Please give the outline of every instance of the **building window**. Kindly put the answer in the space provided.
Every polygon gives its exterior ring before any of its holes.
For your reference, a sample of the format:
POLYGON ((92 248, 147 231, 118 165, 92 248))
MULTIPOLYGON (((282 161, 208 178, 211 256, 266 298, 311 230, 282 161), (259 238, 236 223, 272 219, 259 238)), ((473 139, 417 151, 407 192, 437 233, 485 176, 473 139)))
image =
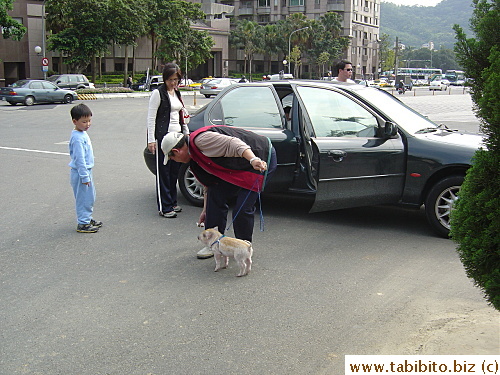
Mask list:
POLYGON ((304 0, 290 0, 290 6, 303 6, 304 4, 304 0))
POLYGON ((259 7, 270 7, 270 0, 259 0, 258 3, 259 7))
POLYGON ((261 23, 270 23, 270 15, 259 15, 258 18, 258 22, 261 23))

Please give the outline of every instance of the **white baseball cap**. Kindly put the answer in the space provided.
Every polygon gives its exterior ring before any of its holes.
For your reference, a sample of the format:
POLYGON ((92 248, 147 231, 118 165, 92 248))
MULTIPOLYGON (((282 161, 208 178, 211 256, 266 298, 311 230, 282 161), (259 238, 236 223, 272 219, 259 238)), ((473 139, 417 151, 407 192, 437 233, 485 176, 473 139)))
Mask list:
POLYGON ((161 143, 161 148, 165 156, 164 161, 164 165, 166 165, 169 159, 168 153, 179 143, 184 136, 183 133, 175 132, 168 132, 164 137, 161 143))

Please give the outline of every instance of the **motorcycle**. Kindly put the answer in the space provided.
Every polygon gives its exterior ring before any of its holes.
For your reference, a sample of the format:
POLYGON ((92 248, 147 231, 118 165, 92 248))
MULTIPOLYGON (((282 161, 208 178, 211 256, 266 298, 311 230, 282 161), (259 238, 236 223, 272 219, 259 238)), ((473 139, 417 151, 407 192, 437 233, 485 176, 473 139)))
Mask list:
POLYGON ((404 87, 404 86, 402 87, 398 87, 397 90, 398 94, 405 94, 405 90, 406 91, 404 87))

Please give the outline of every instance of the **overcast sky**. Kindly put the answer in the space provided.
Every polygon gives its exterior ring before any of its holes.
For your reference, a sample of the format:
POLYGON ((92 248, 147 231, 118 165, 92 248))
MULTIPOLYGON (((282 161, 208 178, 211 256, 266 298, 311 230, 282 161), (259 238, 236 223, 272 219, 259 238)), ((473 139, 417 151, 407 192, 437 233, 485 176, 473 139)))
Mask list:
POLYGON ((415 5, 428 6, 434 6, 438 4, 441 0, 383 0, 383 2, 389 2, 400 5, 404 5, 411 6, 415 5))

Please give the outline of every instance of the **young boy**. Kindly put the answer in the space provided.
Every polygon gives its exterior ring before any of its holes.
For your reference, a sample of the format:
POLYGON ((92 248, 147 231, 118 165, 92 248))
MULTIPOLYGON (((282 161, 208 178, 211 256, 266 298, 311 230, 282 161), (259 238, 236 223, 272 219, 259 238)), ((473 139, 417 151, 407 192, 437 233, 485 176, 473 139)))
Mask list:
POLYGON ((103 223, 92 218, 93 207, 95 200, 95 187, 92 175, 92 169, 94 165, 94 156, 91 141, 87 132, 91 125, 92 112, 89 107, 84 104, 78 104, 72 108, 70 112, 74 126, 69 143, 69 148, 71 160, 69 164, 71 168, 70 179, 76 201, 77 227, 77 232, 84 233, 96 233, 103 224, 103 223))

